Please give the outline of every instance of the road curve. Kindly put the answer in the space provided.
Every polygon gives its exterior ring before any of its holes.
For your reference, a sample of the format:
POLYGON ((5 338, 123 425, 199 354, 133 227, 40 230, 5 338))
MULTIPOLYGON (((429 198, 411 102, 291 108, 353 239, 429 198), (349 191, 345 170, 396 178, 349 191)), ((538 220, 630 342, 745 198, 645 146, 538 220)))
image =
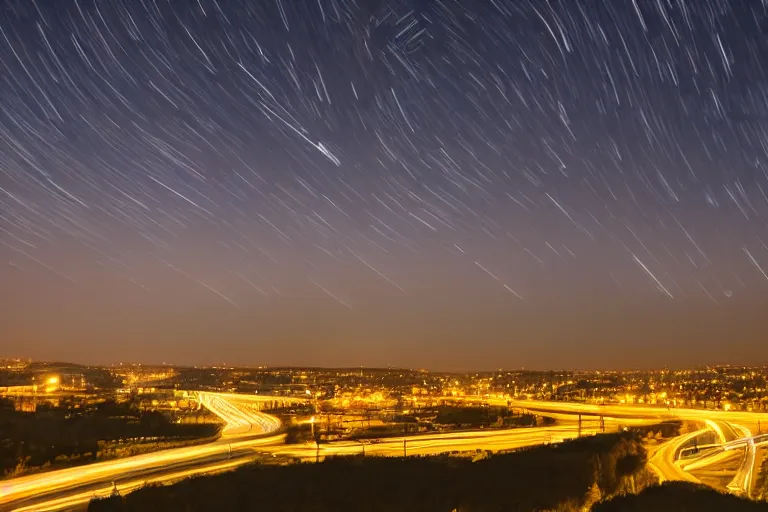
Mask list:
MULTIPOLYGON (((121 492, 129 492, 147 482, 167 483, 198 474, 222 471, 253 461, 262 453, 312 460, 317 457, 362 453, 384 456, 393 456, 479 450, 499 451, 565 440, 580 435, 595 434, 600 430, 595 422, 583 422, 581 428, 576 424, 524 429, 454 432, 383 439, 377 443, 364 445, 349 441, 319 445, 283 445, 284 435, 279 434, 279 420, 258 410, 258 403, 275 398, 232 394, 200 393, 200 402, 225 421, 224 435, 217 441, 204 445, 168 450, 28 476, 0 482, 0 512, 8 510, 63 510, 87 503, 94 495, 101 496, 110 493, 115 487, 121 492)), ((740 415, 749 414, 677 409, 670 410, 649 407, 603 406, 553 402, 513 401, 512 405, 534 411, 567 415, 587 414, 604 417, 606 423, 612 426, 622 422, 631 423, 673 418, 702 420, 707 419, 742 421, 740 415)), ((669 479, 690 478, 681 475, 673 460, 686 440, 678 438, 665 445, 651 462, 664 477, 669 479)), ((750 421, 763 418, 749 416, 750 421)))
MULTIPOLYGON (((221 471, 251 462, 262 453, 312 460, 319 454, 315 444, 295 445, 283 445, 285 434, 279 434, 279 420, 251 407, 257 401, 270 399, 265 397, 203 393, 200 398, 201 402, 225 421, 225 433, 219 440, 205 445, 173 449, 17 478, 0 482, 0 512, 12 510, 69 510, 74 506, 86 504, 92 497, 107 495, 116 489, 121 492, 128 492, 148 482, 168 483, 194 475, 221 471)), ((410 436, 404 441, 402 437, 384 439, 380 442, 364 446, 357 442, 343 442, 321 445, 320 456, 345 455, 365 452, 372 455, 389 456, 402 456, 404 443, 407 454, 435 454, 455 451, 488 450, 496 451, 561 441, 581 435, 590 435, 598 432, 597 426, 579 428, 577 424, 560 426, 504 430, 490 430, 471 432, 455 432, 410 436)))
MULTIPOLYGON (((210 404, 213 412, 225 420, 225 434, 215 442, 200 445, 166 450, 53 471, 0 481, 0 512, 16 509, 19 502, 28 501, 33 498, 39 500, 45 497, 59 498, 108 485, 111 490, 115 484, 149 476, 161 480, 163 474, 175 474, 182 465, 189 474, 194 474, 195 468, 201 472, 209 472, 212 467, 231 457, 234 451, 246 449, 252 461, 253 449, 283 443, 285 435, 279 432, 280 423, 277 418, 241 405, 237 402, 229 403, 213 392, 205 395, 203 405, 210 404)), ((43 506, 31 510, 52 510, 43 506)))
POLYGON ((206 392, 198 392, 198 401, 222 420, 225 424, 221 434, 225 436, 247 435, 276 432, 281 426, 279 419, 254 408, 255 403, 268 401, 268 397, 262 397, 242 396, 230 394, 222 394, 206 392))

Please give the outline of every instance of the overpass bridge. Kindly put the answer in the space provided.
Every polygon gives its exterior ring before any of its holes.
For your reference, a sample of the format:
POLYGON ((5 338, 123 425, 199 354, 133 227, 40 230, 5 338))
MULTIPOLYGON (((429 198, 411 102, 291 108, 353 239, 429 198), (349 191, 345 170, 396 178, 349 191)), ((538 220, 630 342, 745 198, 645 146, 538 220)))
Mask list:
POLYGON ((226 436, 247 435, 276 432, 281 426, 279 419, 264 412, 271 410, 298 405, 307 402, 307 400, 291 397, 280 397, 253 395, 244 395, 229 393, 195 392, 193 396, 197 400, 201 407, 205 407, 224 421, 225 425, 222 434, 226 436))
POLYGON ((189 396, 196 398, 203 396, 216 396, 226 400, 230 400, 245 404, 254 410, 263 411, 270 410, 304 404, 309 402, 309 398, 297 397, 274 396, 268 395, 230 393, 201 391, 192 391, 189 396))
MULTIPOLYGON (((326 456, 359 453, 363 450, 375 455, 404 456, 407 443, 408 454, 430 454, 481 449, 499 451, 546 443, 559 442, 580 435, 592 435, 599 431, 595 425, 580 432, 574 420, 569 424, 523 429, 436 433, 420 436, 388 438, 367 447, 355 441, 346 441, 324 445, 306 444, 284 445, 279 421, 265 412, 272 408, 307 403, 303 398, 196 392, 201 403, 223 419, 227 427, 223 436, 211 443, 167 450, 20 477, 0 482, 0 510, 70 510, 85 505, 94 495, 107 496, 116 488, 124 494, 149 482, 168 483, 193 475, 223 471, 252 462, 262 453, 290 456, 304 460, 318 460, 319 455, 326 456)), ((677 437, 657 447, 648 464, 665 479, 699 481, 682 467, 680 456, 683 449, 705 433, 711 441, 714 434, 731 453, 744 449, 742 464, 732 480, 731 493, 749 495, 753 485, 756 463, 749 450, 765 442, 765 435, 752 436, 738 427, 758 417, 720 412, 712 421, 734 422, 731 437, 741 432, 742 438, 722 440, 711 425, 692 433, 677 437)), ((529 401, 519 404, 528 410, 555 409, 573 419, 581 412, 589 412, 558 403, 535 403, 529 401)), ((614 412, 627 412, 638 421, 643 420, 643 409, 627 407, 617 411, 612 405, 611 410, 600 408, 607 422, 614 412)), ((653 421, 660 410, 654 409, 652 417, 644 420, 653 421)), ((706 411, 694 411, 699 421, 706 411)), ((724 436, 730 427, 718 425, 724 436)), ((686 411, 675 411, 686 418, 686 411)))
POLYGON ((768 435, 754 435, 751 429, 760 429, 768 420, 768 413, 674 408, 643 405, 602 405, 566 402, 551 402, 532 400, 497 400, 498 402, 555 417, 598 415, 608 418, 628 420, 685 420, 703 424, 706 428, 668 441, 662 449, 657 450, 649 464, 663 480, 684 480, 702 483, 689 472, 700 469, 718 467, 726 458, 720 454, 741 450, 740 462, 732 479, 725 489, 734 494, 751 497, 759 460, 756 451, 759 447, 768 445, 768 435), (708 450, 698 450, 696 458, 684 460, 681 456, 692 443, 696 443, 698 438, 714 433, 718 442, 707 444, 708 450))

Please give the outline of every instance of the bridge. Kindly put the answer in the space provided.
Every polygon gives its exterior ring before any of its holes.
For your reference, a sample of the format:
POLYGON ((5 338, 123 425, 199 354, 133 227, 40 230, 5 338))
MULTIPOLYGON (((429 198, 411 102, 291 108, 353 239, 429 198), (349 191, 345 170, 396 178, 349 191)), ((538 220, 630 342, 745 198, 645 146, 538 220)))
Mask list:
POLYGON ((224 421, 223 435, 243 435, 259 433, 268 433, 277 431, 281 425, 279 419, 264 412, 264 411, 293 406, 306 402, 308 400, 289 397, 278 397, 254 395, 245 395, 230 393, 197 392, 193 395, 201 406, 205 407, 224 421))
POLYGON ((637 405, 596 405, 579 403, 505 400, 506 404, 550 415, 603 415, 607 417, 627 419, 684 420, 702 423, 705 428, 669 441, 652 453, 648 464, 662 480, 682 480, 702 483, 691 471, 716 468, 727 460, 726 454, 741 450, 738 467, 731 481, 726 486, 726 491, 750 498, 757 473, 758 458, 755 453, 758 447, 768 444, 768 435, 760 433, 755 435, 751 432, 768 421, 768 413, 667 408, 637 405), (699 439, 713 434, 717 441, 698 444, 699 439))
POLYGON ((689 410, 669 410, 650 407, 618 406, 596 406, 568 403, 503 400, 503 404, 563 418, 562 425, 519 429, 440 433, 383 439, 378 443, 367 445, 354 441, 344 441, 323 445, 307 444, 285 445, 279 420, 265 411, 275 407, 288 407, 307 402, 301 398, 198 392, 196 398, 224 421, 225 427, 220 439, 203 445, 167 450, 121 459, 106 461, 0 481, 0 511, 72 510, 85 504, 95 496, 108 496, 115 489, 124 494, 149 483, 169 483, 195 475, 225 471, 267 456, 279 456, 311 461, 334 455, 361 453, 384 456, 421 455, 444 453, 466 453, 475 450, 501 451, 548 443, 556 443, 583 435, 593 435, 603 430, 603 426, 592 421, 578 426, 578 415, 601 417, 611 430, 626 425, 652 424, 664 419, 691 419, 703 424, 704 428, 672 439, 651 450, 649 466, 663 480, 699 481, 690 471, 706 467, 716 467, 723 459, 715 454, 743 452, 738 469, 728 487, 731 492, 749 496, 755 477, 755 449, 766 442, 766 435, 752 435, 750 427, 760 421, 767 425, 768 414, 689 410), (692 457, 682 457, 685 448, 709 436, 710 450, 699 451, 692 457))

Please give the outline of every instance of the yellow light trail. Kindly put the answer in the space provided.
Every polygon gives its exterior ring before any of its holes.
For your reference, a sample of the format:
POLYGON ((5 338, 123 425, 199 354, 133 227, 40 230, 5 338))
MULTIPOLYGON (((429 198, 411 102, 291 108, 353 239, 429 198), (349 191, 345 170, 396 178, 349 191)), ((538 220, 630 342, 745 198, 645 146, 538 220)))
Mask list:
MULTIPOLYGON (((14 503, 24 502, 22 510, 60 510, 92 498, 94 492, 103 492, 110 480, 115 480, 120 491, 127 492, 147 482, 166 483, 197 474, 221 471, 251 462, 261 452, 313 461, 319 453, 316 444, 284 445, 284 434, 278 434, 279 420, 257 410, 260 402, 275 400, 291 403, 303 400, 235 394, 199 393, 200 402, 225 421, 224 436, 210 444, 168 450, 28 476, 0 482, 0 510, 11 510, 14 503), (252 450, 252 454, 224 462, 214 459, 232 455, 236 450, 252 450), (176 467, 183 464, 195 467, 181 469, 176 467), (253 433, 265 433, 258 438, 253 433)), ((583 420, 581 428, 572 420, 578 414, 603 417, 605 427, 610 430, 622 425, 652 423, 662 419, 682 419, 715 422, 725 438, 721 424, 729 425, 733 421, 749 424, 768 420, 768 414, 657 408, 645 406, 602 406, 556 402, 524 401, 510 401, 512 406, 556 416, 573 423, 547 427, 467 432, 454 432, 408 436, 405 440, 408 455, 434 454, 457 451, 488 450, 499 451, 540 444, 560 442, 578 435, 592 435, 600 430, 594 421, 583 420)), ((379 456, 402 456, 404 437, 396 437, 369 444, 347 441, 320 445, 320 457, 363 453, 379 456)), ((675 464, 675 458, 684 444, 709 429, 670 440, 649 461, 662 478, 696 480, 675 464)), ((752 474, 750 468, 744 467, 738 476, 743 487, 752 474)), ((749 429, 740 425, 728 426, 738 437, 738 431, 746 435, 749 429)), ((507 400, 491 399, 488 403, 498 402, 507 405, 507 400)), ((737 441, 732 441, 723 447, 737 446, 737 441)))

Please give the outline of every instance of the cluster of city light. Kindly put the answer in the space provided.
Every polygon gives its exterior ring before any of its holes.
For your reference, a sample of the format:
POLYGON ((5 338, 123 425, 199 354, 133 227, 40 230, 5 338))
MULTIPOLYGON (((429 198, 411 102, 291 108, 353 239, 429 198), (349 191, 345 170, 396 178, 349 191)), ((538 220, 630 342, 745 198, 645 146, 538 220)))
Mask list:
POLYGON ((60 377, 56 376, 52 376, 45 379, 44 389, 46 393, 52 393, 58 390, 60 385, 60 377))

